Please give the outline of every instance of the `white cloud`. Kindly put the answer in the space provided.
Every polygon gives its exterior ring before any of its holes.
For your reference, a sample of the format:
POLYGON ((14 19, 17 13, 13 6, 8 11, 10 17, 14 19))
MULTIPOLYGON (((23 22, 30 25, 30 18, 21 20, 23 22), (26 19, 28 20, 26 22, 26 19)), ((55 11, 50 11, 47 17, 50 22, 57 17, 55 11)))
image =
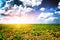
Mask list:
POLYGON ((0 9, 0 14, 5 13, 5 10, 0 9))
POLYGON ((56 23, 53 21, 59 18, 56 17, 50 17, 46 19, 45 22, 46 23, 56 23))
POLYGON ((57 4, 60 5, 60 2, 57 4))
POLYGON ((60 15, 60 11, 56 11, 55 13, 60 15))
POLYGON ((29 0, 19 0, 22 1, 25 6, 28 6, 26 5, 32 6, 32 2, 29 0))
POLYGON ((32 6, 37 6, 41 4, 42 0, 19 0, 23 2, 25 6, 28 5, 34 7, 32 6))
POLYGON ((32 6, 37 6, 41 4, 42 2, 42 0, 32 0, 32 6))
POLYGON ((40 13, 40 15, 38 17, 38 23, 43 23, 41 24, 46 23, 56 23, 53 21, 59 18, 57 17, 52 16, 55 14, 52 13, 40 13))
POLYGON ((38 19, 43 18, 47 18, 54 15, 52 14, 54 13, 45 13, 44 12, 40 13, 40 15, 38 17, 38 19))
POLYGON ((60 9, 60 1, 58 4, 58 9, 60 9))
POLYGON ((33 10, 35 9, 31 8, 27 7, 29 8, 25 7, 24 10, 25 13, 28 13, 32 11, 33 10))
POLYGON ((40 8, 40 11, 45 11, 45 8, 40 8))
POLYGON ((58 6, 58 9, 60 9, 60 6, 58 6))

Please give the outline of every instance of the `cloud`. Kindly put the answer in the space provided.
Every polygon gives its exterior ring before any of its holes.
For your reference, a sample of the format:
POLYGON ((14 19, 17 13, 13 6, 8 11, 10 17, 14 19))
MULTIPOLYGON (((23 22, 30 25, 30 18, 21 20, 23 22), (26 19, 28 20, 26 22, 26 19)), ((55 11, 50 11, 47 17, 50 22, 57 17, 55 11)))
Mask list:
POLYGON ((54 15, 52 14, 54 13, 45 13, 44 12, 40 13, 40 15, 38 17, 38 19, 43 18, 47 18, 54 15))
POLYGON ((40 11, 45 11, 45 8, 40 8, 40 11))
MULTIPOLYGON (((30 7, 26 7, 28 5, 29 6, 33 6, 31 7, 37 6, 41 4, 42 0, 19 0, 22 1, 25 6, 25 7, 21 7, 23 6, 21 4, 20 6, 14 5, 15 6, 11 8, 13 9, 11 9, 6 12, 4 11, 6 10, 0 10, 0 12, 3 11, 2 13, 7 14, 9 14, 13 16, 14 17, 8 17, 8 16, 1 18, 0 23, 31 23, 35 24, 36 22, 36 24, 39 23, 43 23, 41 24, 48 23, 46 24, 51 23, 60 23, 59 20, 60 22, 60 15, 60 11, 56 11, 59 13, 55 13, 55 14, 50 12, 39 12, 39 15, 38 13, 35 9, 30 7), (19 15, 22 14, 23 14, 22 18, 21 16, 18 17, 14 15, 19 15), (31 15, 23 16, 27 14, 29 14, 31 15), (59 15, 59 16, 54 15, 57 14, 59 15), (36 16, 37 13, 38 16, 36 16), (8 18, 8 22, 7 20, 8 18), (3 22, 3 21, 4 21, 5 22, 3 22)), ((45 8, 43 8, 41 9, 40 7, 40 11, 45 11, 45 8)), ((5 7, 9 7, 9 4, 6 4, 5 7)))
POLYGON ((60 2, 57 4, 60 5, 60 2))
POLYGON ((14 10, 18 11, 15 13, 19 14, 17 13, 27 14, 32 11, 34 11, 34 9, 29 7, 22 7, 22 5, 18 6, 16 4, 13 8, 13 10, 14 10))
POLYGON ((56 21, 54 20, 58 19, 58 17, 54 17, 54 13, 40 13, 40 15, 38 17, 38 23, 43 23, 41 24, 46 23, 56 23, 56 21))
POLYGON ((28 5, 33 7, 36 6, 40 5, 42 2, 42 0, 19 0, 22 1, 25 6, 27 6, 28 5))
POLYGON ((5 10, 1 10, 0 8, 0 14, 5 13, 5 10))
POLYGON ((32 6, 37 6, 41 4, 42 2, 42 0, 32 0, 32 6))
POLYGON ((54 20, 56 23, 56 24, 60 24, 60 14, 56 13, 58 14, 55 14, 57 18, 58 19, 54 20))

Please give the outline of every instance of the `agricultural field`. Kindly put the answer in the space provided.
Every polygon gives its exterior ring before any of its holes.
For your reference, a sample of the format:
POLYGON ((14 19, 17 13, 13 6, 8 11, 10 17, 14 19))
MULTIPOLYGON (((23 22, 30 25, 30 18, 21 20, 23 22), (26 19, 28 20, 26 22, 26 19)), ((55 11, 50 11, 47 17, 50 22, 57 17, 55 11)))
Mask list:
POLYGON ((0 40, 60 40, 60 24, 0 24, 0 40))

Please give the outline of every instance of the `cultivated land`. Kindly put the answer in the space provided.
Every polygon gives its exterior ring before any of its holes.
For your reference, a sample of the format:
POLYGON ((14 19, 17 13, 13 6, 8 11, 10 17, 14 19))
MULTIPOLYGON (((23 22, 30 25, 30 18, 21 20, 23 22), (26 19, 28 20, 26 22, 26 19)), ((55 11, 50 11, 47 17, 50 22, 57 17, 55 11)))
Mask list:
POLYGON ((60 24, 0 24, 0 40, 60 40, 60 24))

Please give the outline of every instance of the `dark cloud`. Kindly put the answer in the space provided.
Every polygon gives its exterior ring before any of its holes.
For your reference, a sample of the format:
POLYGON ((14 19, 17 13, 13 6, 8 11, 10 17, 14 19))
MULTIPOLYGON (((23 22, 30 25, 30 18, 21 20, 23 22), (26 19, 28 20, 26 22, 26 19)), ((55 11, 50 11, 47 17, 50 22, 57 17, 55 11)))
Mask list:
POLYGON ((41 7, 50 8, 54 8, 58 6, 58 4, 59 0, 43 0, 41 6, 40 4, 41 7))

